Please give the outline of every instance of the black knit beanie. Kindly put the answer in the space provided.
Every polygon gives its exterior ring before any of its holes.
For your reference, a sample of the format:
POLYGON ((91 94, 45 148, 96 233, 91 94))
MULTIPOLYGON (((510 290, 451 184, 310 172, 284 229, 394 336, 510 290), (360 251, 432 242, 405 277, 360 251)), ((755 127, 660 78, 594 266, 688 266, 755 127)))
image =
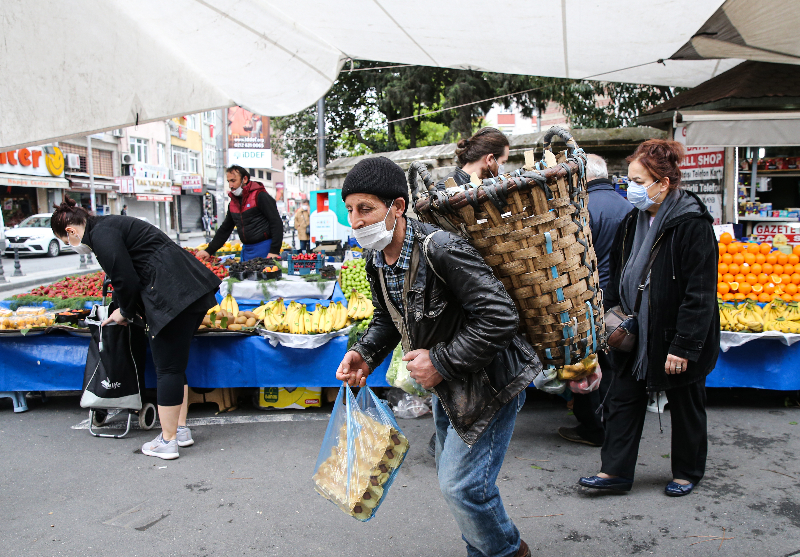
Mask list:
POLYGON ((343 201, 349 194, 356 193, 372 194, 384 199, 392 199, 403 198, 408 209, 409 199, 409 190, 403 170, 395 163, 383 156, 366 158, 356 164, 346 176, 341 192, 343 201))

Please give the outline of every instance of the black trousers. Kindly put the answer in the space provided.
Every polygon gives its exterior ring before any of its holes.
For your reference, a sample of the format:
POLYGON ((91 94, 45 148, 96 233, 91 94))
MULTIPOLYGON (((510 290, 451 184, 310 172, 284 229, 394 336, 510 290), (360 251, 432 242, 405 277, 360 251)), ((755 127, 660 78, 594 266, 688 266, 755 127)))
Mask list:
MULTIPOLYGON (((610 475, 633 479, 641 436, 647 411, 648 395, 646 391, 646 381, 637 381, 627 372, 617 373, 611 387, 609 411, 605 432, 605 440, 601 452, 602 465, 601 471, 610 475)), ((671 457, 673 479, 681 479, 697 484, 704 474, 708 449, 705 382, 705 378, 694 383, 665 391, 670 407, 670 415, 672 427, 671 446, 671 457)))
POLYGON ((578 434, 584 439, 599 445, 603 445, 605 436, 604 431, 608 413, 608 401, 606 397, 613 373, 608 357, 604 352, 598 352, 598 361, 603 375, 598 389, 588 394, 573 394, 573 413, 579 424, 576 429, 578 434), (602 411, 598 411, 601 404, 605 399, 602 411))
POLYGON ((208 309, 216 304, 213 292, 203 296, 186 308, 164 327, 157 335, 148 337, 157 377, 157 405, 162 406, 177 406, 183 403, 184 387, 187 383, 185 372, 188 362, 191 342, 194 334, 200 325, 208 309))

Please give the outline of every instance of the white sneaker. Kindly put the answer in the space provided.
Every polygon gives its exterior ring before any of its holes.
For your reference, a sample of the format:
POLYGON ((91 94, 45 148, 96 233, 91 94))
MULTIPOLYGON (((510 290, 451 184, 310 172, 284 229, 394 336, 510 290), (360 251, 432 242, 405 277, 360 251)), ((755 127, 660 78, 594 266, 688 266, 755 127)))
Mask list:
POLYGON ((179 447, 187 447, 193 445, 194 441, 192 437, 191 430, 187 427, 179 427, 177 430, 176 440, 179 447))
POLYGON ((144 455, 158 457, 166 460, 177 459, 179 456, 177 440, 165 441, 160 433, 153 441, 152 441, 144 444, 141 450, 144 455))

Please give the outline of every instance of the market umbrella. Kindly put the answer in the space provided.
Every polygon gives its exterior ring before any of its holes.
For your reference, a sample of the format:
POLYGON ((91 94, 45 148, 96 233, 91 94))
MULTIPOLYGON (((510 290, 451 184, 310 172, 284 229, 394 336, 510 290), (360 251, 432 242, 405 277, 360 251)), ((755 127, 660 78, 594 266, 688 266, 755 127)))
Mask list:
POLYGON ((481 0, 343 0, 336 2, 309 0, 275 3, 258 0, 105 0, 39 1, 6 0, 0 6, 0 148, 9 149, 237 104, 257 113, 275 116, 296 112, 310 105, 328 90, 348 58, 521 74, 670 85, 693 86, 736 65, 740 60, 669 60, 672 55, 692 40, 697 30, 718 12, 722 0, 666 0, 655 3, 627 0, 611 2, 516 0, 488 4, 481 0))

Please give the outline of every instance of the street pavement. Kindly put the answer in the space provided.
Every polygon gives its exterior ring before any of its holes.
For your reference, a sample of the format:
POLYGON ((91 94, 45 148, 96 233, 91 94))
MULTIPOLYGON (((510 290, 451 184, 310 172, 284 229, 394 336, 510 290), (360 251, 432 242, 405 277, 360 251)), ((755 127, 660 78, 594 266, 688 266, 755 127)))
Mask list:
MULTIPOLYGON (((247 403, 231 413, 214 416, 215 406, 201 405, 190 408, 196 445, 182 449, 179 460, 165 461, 139 454, 141 444, 155 436, 155 432, 135 430, 122 440, 93 438, 84 427, 88 412, 79 408, 77 396, 59 396, 43 402, 29 398, 30 412, 13 414, 10 400, 0 398, 0 554, 34 556, 273 556, 456 557, 466 555, 465 545, 438 489, 433 459, 425 452, 433 427, 430 417, 399 421, 412 446, 399 475, 374 520, 358 523, 316 493, 310 480, 331 407, 301 411, 259 411, 247 403)), ((599 471, 600 449, 566 442, 555 433, 558 426, 575 424, 562 399, 531 390, 521 414, 498 482, 507 509, 536 557, 569 557, 641 555, 674 556, 750 556, 783 557, 800 554, 800 411, 795 392, 785 407, 786 395, 744 390, 709 390, 710 450, 706 477, 692 495, 671 499, 662 490, 671 477, 669 411, 662 417, 663 434, 656 413, 647 416, 634 489, 625 495, 590 492, 576 485, 577 478, 599 471)))

